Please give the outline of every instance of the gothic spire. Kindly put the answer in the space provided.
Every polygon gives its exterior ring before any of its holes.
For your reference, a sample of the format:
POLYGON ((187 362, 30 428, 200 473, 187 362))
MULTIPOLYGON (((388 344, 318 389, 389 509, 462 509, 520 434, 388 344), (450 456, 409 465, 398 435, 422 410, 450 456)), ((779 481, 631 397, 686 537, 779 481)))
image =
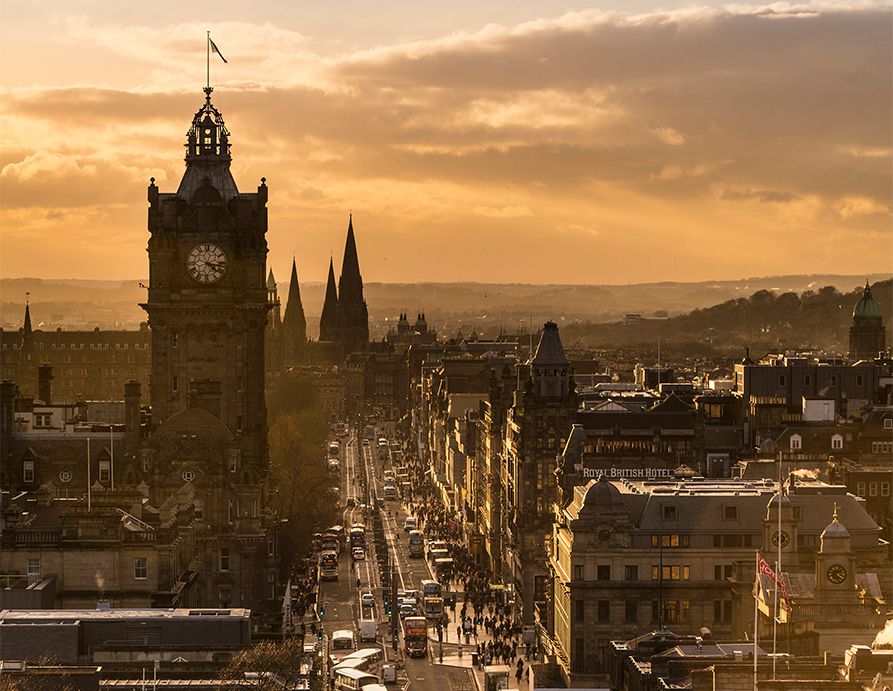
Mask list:
POLYGON ((341 300, 350 303, 363 301, 363 288, 359 265, 351 213, 349 221, 341 272, 338 287, 338 292, 341 300))
POLYGON ((25 308, 23 329, 25 335, 30 336, 32 333, 32 324, 30 312, 30 307, 29 300, 30 299, 26 298, 26 304, 25 308))
POLYGON ((295 258, 293 258, 290 282, 286 308, 283 320, 283 325, 285 338, 297 346, 303 345, 306 341, 306 321, 301 298, 295 258))
POLYGON ((363 295, 363 284, 359 266, 358 255, 351 214, 349 221, 338 291, 337 329, 338 339, 344 346, 347 352, 364 349, 369 340, 368 311, 363 295))
POLYGON ((332 341, 336 340, 337 330, 338 296, 335 279, 332 259, 330 256, 330 262, 324 303, 320 319, 319 341, 332 341))

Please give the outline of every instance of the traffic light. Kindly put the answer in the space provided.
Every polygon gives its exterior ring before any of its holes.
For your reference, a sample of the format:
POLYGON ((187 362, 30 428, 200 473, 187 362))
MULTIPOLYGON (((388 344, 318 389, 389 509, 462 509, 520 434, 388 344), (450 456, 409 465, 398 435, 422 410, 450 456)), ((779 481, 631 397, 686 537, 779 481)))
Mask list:
POLYGON ((325 605, 321 605, 319 609, 319 614, 320 618, 324 617, 325 613, 325 605))
POLYGON ((321 626, 317 631, 317 637, 318 641, 322 641, 323 637, 323 630, 321 626))

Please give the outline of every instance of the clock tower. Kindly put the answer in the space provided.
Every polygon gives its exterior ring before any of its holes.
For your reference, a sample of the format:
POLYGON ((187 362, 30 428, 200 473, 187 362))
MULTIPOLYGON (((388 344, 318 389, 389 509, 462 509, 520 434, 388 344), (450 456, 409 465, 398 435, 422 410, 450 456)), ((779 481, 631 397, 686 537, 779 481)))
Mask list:
POLYGON ((220 113, 211 101, 212 87, 205 87, 205 101, 194 116, 187 135, 184 174, 176 193, 161 193, 152 180, 148 189, 149 271, 148 299, 144 305, 152 332, 151 375, 152 421, 155 428, 186 408, 201 408, 219 419, 239 442, 241 463, 259 468, 266 467, 266 415, 264 395, 264 336, 269 305, 266 288, 267 187, 263 178, 255 193, 240 192, 231 173, 230 136, 220 113))

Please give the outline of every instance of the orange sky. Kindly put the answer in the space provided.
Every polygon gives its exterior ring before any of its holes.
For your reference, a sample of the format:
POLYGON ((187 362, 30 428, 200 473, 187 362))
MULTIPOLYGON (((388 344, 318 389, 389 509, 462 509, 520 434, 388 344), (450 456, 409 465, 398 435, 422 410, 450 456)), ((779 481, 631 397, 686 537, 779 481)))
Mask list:
POLYGON ((0 103, 0 277, 143 278, 146 274, 146 183, 154 175, 162 191, 175 191, 183 168, 183 137, 202 97, 206 27, 230 63, 213 62, 214 99, 232 134, 234 175, 242 191, 252 191, 264 175, 270 188, 270 263, 283 282, 294 251, 302 280, 323 281, 330 251, 339 262, 349 208, 353 210, 362 270, 367 281, 455 281, 618 283, 800 273, 893 272, 893 231, 891 227, 891 8, 887 4, 705 7, 657 11, 642 0, 624 5, 634 11, 554 8, 546 1, 496 2, 486 11, 462 0, 451 14, 402 0, 384 10, 360 0, 302 8, 275 2, 258 18, 256 8, 230 2, 188 4, 192 19, 180 22, 184 5, 166 1, 139 5, 99 2, 59 2, 2 4, 0 103))

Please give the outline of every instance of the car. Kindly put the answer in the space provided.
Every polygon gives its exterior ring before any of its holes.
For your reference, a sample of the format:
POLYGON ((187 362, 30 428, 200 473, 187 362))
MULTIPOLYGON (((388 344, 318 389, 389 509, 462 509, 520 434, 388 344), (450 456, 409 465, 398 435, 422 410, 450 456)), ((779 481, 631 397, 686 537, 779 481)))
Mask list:
POLYGON ((349 497, 346 501, 346 507, 349 508, 354 508, 356 504, 355 499, 351 497, 349 497))
POLYGON ((408 616, 415 616, 417 613, 417 606, 414 604, 405 602, 399 606, 399 615, 402 620, 408 616))
POLYGON ((361 599, 361 604, 364 606, 374 606, 374 596, 370 591, 362 592, 361 599))
POLYGON ((366 559, 365 551, 360 547, 355 547, 352 551, 352 557, 354 561, 362 561, 366 559))
POLYGON ((417 528, 417 519, 413 516, 406 516, 404 523, 404 531, 409 532, 417 528))
POLYGON ((418 603, 421 596, 419 591, 415 589, 408 589, 403 592, 403 600, 412 600, 418 603))

